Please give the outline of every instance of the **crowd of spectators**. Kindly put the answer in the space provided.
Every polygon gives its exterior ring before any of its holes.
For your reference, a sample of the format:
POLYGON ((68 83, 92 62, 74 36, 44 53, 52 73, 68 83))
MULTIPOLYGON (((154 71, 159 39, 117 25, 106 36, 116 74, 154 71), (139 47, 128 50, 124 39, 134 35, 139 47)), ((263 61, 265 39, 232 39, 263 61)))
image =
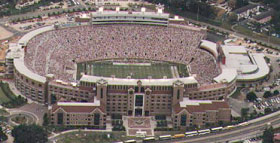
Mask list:
POLYGON ((59 79, 65 81, 75 81, 74 70, 75 72, 75 64, 79 62, 109 59, 129 59, 133 58, 138 59, 146 59, 181 63, 190 65, 190 74, 196 74, 196 77, 200 83, 207 83, 212 82, 212 79, 220 73, 219 69, 213 56, 207 52, 199 48, 200 41, 206 37, 206 31, 196 31, 185 29, 181 29, 172 27, 141 25, 127 25, 121 24, 119 25, 93 25, 59 29, 43 33, 32 38, 28 43, 25 55, 25 63, 28 68, 39 75, 54 74, 56 79, 59 79))

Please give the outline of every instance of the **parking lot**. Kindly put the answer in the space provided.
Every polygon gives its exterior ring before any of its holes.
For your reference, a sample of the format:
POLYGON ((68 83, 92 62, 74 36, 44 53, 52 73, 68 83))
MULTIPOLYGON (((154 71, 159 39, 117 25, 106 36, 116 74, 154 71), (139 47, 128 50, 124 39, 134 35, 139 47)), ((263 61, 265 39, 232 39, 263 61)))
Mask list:
POLYGON ((276 109, 280 107, 280 97, 278 96, 274 96, 276 97, 272 97, 268 99, 263 99, 263 100, 259 98, 256 102, 255 101, 253 106, 254 108, 257 112, 264 112, 264 109, 267 108, 276 109))

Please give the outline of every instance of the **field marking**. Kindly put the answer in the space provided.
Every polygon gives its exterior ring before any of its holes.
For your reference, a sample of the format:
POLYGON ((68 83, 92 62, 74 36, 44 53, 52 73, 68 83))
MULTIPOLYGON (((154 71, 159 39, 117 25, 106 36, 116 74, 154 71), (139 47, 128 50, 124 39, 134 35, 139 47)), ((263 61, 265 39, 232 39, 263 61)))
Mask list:
POLYGON ((124 64, 120 62, 108 62, 104 61, 106 62, 87 62, 87 63, 84 69, 83 63, 79 63, 82 64, 77 66, 78 70, 77 74, 78 76, 79 72, 83 72, 87 73, 87 75, 97 76, 108 77, 112 77, 113 74, 117 78, 126 78, 131 75, 131 78, 140 79, 149 78, 149 75, 150 76, 155 79, 160 79, 165 77, 170 78, 176 78, 180 76, 179 74, 178 67, 175 65, 170 64, 166 63, 157 63, 159 64, 147 63, 139 62, 132 65, 130 63, 126 64, 124 64), (175 69, 171 70, 171 66, 175 66, 173 68, 175 69), (173 74, 172 76, 172 71, 174 72, 173 74))
POLYGON ((178 71, 177 66, 172 66, 174 67, 173 70, 174 68, 175 78, 179 78, 179 74, 178 71))
POLYGON ((133 66, 151 66, 151 63, 125 63, 113 62, 113 65, 120 65, 133 66))

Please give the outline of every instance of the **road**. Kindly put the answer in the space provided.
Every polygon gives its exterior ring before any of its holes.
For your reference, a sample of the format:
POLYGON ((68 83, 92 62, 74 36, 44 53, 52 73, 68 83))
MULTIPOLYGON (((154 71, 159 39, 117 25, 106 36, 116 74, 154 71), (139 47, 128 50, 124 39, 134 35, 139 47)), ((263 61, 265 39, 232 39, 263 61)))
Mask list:
POLYGON ((190 138, 184 139, 179 139, 170 141, 157 141, 160 143, 171 143, 169 142, 176 143, 212 143, 236 141, 242 139, 248 139, 252 137, 255 137, 262 134, 263 131, 269 122, 274 127, 280 127, 280 119, 279 121, 280 115, 280 111, 274 113, 260 118, 255 120, 256 121, 250 121, 248 126, 241 127, 237 127, 233 129, 221 131, 222 132, 208 134, 200 136, 188 137, 190 138))
POLYGON ((80 9, 78 8, 83 9, 85 6, 81 4, 79 5, 75 5, 75 6, 64 9, 61 8, 57 9, 46 10, 44 11, 38 10, 33 12, 29 12, 24 14, 15 15, 7 17, 5 17, 0 19, 0 24, 6 24, 6 22, 13 20, 17 20, 19 18, 30 18, 40 16, 38 15, 43 16, 48 15, 48 13, 59 12, 68 11, 66 10, 80 9))
POLYGON ((267 45, 268 45, 275 47, 279 47, 280 49, 280 45, 278 44, 268 43, 268 41, 264 40, 255 39, 255 38, 239 33, 235 32, 236 31, 231 31, 217 26, 202 22, 187 18, 184 19, 193 23, 199 24, 205 26, 213 28, 218 30, 224 32, 231 34, 233 34, 239 37, 241 37, 249 39, 253 41, 264 43, 267 45))

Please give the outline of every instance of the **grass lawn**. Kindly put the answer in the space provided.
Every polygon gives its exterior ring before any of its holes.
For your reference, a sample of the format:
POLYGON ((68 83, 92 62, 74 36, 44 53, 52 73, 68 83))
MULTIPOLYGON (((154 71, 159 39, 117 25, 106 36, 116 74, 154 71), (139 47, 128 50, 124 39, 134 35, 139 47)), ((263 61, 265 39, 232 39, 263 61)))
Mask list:
POLYGON ((119 132, 87 132, 81 131, 79 132, 74 132, 62 135, 61 134, 62 138, 57 141, 57 143, 110 143, 118 141, 123 141, 131 139, 135 139, 135 137, 127 137, 125 132, 123 131, 124 132, 117 131, 119 132), (110 134, 110 138, 107 137, 107 134, 110 134))
POLYGON ((8 84, 6 83, 2 83, 4 82, 0 81, 0 104, 5 107, 8 108, 13 108, 21 106, 25 104, 26 104, 27 100, 25 99, 21 96, 16 96, 11 90, 8 84))
POLYGON ((149 77, 150 75, 154 79, 159 79, 165 77, 163 76, 167 76, 167 78, 172 78, 171 66, 176 66, 179 74, 182 77, 187 77, 188 75, 187 70, 185 65, 168 63, 151 63, 151 65, 115 65, 111 62, 105 61, 101 62, 95 62, 87 63, 87 65, 91 64, 93 69, 89 69, 92 67, 88 66, 84 67, 84 64, 78 64, 78 70, 77 79, 81 78, 80 77, 80 73, 83 72, 88 74, 89 75, 101 76, 106 77, 111 77, 111 75, 115 75, 115 77, 120 78, 127 78, 127 76, 131 76, 131 78, 140 79, 144 79, 149 77))
POLYGON ((1 87, 0 89, 0 104, 5 103, 10 101, 10 100, 4 93, 1 87))
POLYGON ((27 118, 24 116, 17 115, 17 116, 11 118, 11 120, 15 122, 15 123, 22 124, 26 123, 27 122, 27 118))

